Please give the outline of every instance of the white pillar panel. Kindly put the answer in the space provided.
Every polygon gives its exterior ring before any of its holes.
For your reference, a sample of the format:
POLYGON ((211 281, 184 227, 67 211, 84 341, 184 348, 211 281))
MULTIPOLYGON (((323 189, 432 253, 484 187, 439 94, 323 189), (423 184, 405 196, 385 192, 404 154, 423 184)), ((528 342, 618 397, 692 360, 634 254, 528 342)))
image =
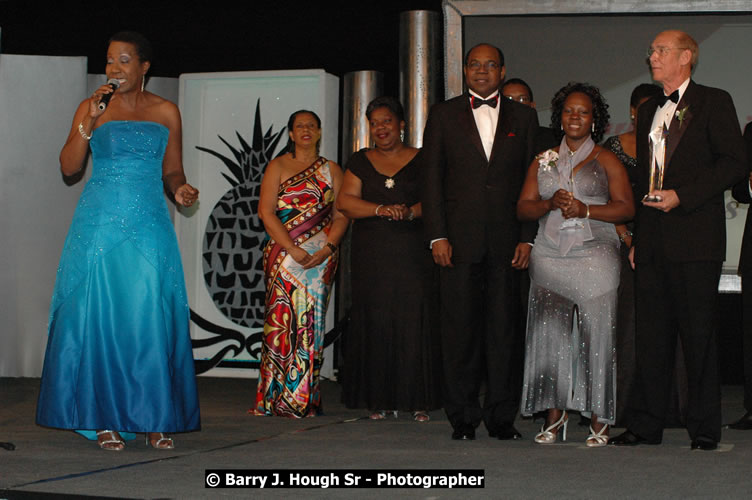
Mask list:
POLYGON ((40 376, 46 343, 49 306, 58 263, 63 244, 83 183, 67 187, 60 173, 58 155, 66 139, 76 107, 87 94, 86 57, 58 57, 11 55, 0 55, 0 183, 0 306, 0 376, 40 376))

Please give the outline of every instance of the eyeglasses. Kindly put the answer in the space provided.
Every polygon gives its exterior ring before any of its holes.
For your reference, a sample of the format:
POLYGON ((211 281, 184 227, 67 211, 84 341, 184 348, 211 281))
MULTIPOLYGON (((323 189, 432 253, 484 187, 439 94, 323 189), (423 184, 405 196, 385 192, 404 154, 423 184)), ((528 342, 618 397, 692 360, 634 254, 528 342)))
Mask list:
POLYGON ((662 47, 656 47, 655 49, 651 48, 647 49, 646 53, 648 58, 652 56, 656 52, 658 53, 659 57, 663 57, 667 55, 671 50, 690 50, 685 47, 666 47, 660 46, 662 47))
POLYGON ((516 97, 512 95, 505 95, 502 97, 504 97, 509 100, 514 101, 521 103, 526 104, 531 102, 531 98, 529 96, 525 95, 521 95, 516 97))
POLYGON ((480 63, 479 61, 473 60, 468 63, 467 66, 470 70, 474 71, 478 71, 482 68, 488 71, 493 70, 495 71, 500 69, 500 65, 494 61, 488 61, 484 63, 480 63))

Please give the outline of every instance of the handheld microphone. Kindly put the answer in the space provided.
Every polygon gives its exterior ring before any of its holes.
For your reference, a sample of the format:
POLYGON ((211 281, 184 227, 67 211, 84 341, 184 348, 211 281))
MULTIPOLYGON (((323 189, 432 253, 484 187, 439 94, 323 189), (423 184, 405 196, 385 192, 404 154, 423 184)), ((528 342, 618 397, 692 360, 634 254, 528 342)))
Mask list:
POLYGON ((107 81, 107 84, 113 89, 113 93, 103 95, 98 104, 98 110, 104 111, 112 97, 113 94, 120 86, 120 80, 112 78, 107 81))

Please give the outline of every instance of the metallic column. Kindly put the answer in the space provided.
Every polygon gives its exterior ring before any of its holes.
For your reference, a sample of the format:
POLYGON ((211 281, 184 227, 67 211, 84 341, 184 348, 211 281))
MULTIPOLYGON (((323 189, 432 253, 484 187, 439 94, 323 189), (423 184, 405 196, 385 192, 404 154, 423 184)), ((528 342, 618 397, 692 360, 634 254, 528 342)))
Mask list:
POLYGON ((432 11, 407 11, 400 14, 399 66, 399 86, 400 98, 405 110, 406 125, 405 130, 405 144, 421 148, 423 140, 423 132, 431 105, 437 102, 439 85, 441 48, 440 43, 440 14, 432 11))
POLYGON ((343 168, 353 153, 363 148, 372 146, 369 135, 368 124, 365 114, 366 108, 369 102, 383 93, 383 74, 377 71, 358 71, 347 73, 344 77, 342 112, 342 142, 340 160, 343 168))
MULTIPOLYGON (((360 71, 347 73, 344 77, 342 108, 342 138, 340 159, 343 169, 352 154, 363 148, 372 147, 365 111, 370 101, 383 94, 383 74, 377 71, 360 71)), ((351 306, 351 267, 350 263, 351 247, 350 233, 348 229, 340 245, 340 256, 335 298, 335 317, 336 325, 333 335, 328 334, 324 342, 328 345, 343 333, 349 319, 349 313, 351 306)), ((335 368, 339 365, 339 352, 335 345, 335 368)))

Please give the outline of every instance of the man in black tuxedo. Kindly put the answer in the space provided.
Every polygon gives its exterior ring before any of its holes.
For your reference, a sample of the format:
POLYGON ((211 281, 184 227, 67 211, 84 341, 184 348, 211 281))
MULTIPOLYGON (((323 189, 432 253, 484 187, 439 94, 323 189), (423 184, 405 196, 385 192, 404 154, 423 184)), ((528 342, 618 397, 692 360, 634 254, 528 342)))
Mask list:
POLYGON ((643 201, 637 212, 631 258, 635 270, 636 378, 627 408, 627 431, 610 440, 615 445, 656 444, 661 443, 671 383, 678 335, 682 343, 688 380, 687 427, 693 449, 714 450, 721 437, 720 387, 714 319, 716 298, 726 243, 724 191, 740 181, 746 174, 745 149, 732 99, 726 91, 696 84, 689 78, 698 56, 698 46, 690 36, 680 31, 665 31, 655 38, 648 53, 653 80, 663 85, 665 96, 653 97, 639 108, 636 127, 638 166, 636 196, 648 195, 657 201, 643 201), (649 190, 650 163, 657 160, 666 164, 662 188, 649 190), (661 136, 665 141, 665 156, 661 150, 661 136))
POLYGON ((521 390, 521 354, 524 340, 517 329, 519 295, 516 270, 527 268, 531 246, 524 241, 532 241, 535 226, 528 225, 524 235, 516 216, 516 204, 528 164, 531 160, 538 123, 535 111, 516 102, 499 98, 499 86, 505 71, 503 55, 499 48, 480 43, 469 51, 465 59, 464 74, 468 92, 432 107, 426 125, 422 155, 425 179, 422 208, 427 238, 430 242, 434 260, 440 267, 441 325, 440 330, 443 360, 445 410, 453 427, 452 439, 475 439, 475 429, 483 418, 490 435, 502 439, 517 439, 521 437, 513 425, 518 409, 521 390), (483 410, 478 400, 482 382, 487 384, 483 410))
MULTIPOLYGON (((728 425, 729 429, 744 430, 752 430, 752 210, 748 210, 742 243, 740 259, 738 270, 742 280, 743 332, 744 405, 746 412, 739 420, 728 425)), ((734 198, 741 203, 752 203, 752 172, 750 177, 737 184, 732 191, 734 198)), ((745 128, 743 136, 745 140, 747 149, 747 158, 749 166, 752 170, 752 121, 745 128)))

